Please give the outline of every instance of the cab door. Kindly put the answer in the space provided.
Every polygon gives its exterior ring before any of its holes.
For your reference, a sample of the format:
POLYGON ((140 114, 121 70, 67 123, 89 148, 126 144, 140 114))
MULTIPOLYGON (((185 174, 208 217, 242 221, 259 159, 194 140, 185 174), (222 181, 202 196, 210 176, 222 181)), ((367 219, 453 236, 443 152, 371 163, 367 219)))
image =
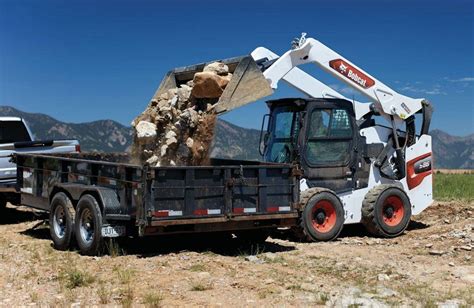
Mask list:
POLYGON ((299 144, 301 156, 301 163, 307 183, 309 187, 325 187, 340 192, 352 189, 354 186, 354 181, 353 176, 356 160, 355 150, 357 130, 353 108, 350 102, 343 100, 314 100, 308 102, 305 115, 303 122, 303 132, 299 137, 299 144))
POLYGON ((272 107, 268 130, 268 139, 266 143, 266 150, 264 154, 264 160, 268 162, 285 163, 292 163, 295 159, 295 148, 297 145, 297 138, 300 128, 300 124, 299 120, 300 114, 297 106, 287 105, 280 106, 272 107))

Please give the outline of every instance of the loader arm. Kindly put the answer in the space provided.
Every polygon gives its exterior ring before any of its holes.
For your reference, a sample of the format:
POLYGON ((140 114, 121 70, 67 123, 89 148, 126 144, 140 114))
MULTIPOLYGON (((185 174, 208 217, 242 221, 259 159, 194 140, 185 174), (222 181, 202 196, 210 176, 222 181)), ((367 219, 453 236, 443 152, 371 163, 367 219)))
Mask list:
MULTIPOLYGON (((352 101, 349 99, 343 95, 302 70, 297 67, 293 67, 287 74, 282 77, 282 80, 292 87, 313 98, 338 98, 352 101)), ((279 60, 279 56, 275 53, 268 49, 263 47, 257 47, 251 54, 255 61, 266 59, 270 62, 279 60)), ((361 118, 370 111, 370 103, 362 103, 352 99, 357 120, 361 118)))
MULTIPOLYGON (((314 98, 318 97, 331 98, 335 98, 348 99, 336 91, 305 72, 297 67, 294 67, 285 75, 281 79, 286 82, 286 83, 307 95, 314 98)), ((255 61, 265 59, 270 62, 272 61, 276 61, 280 58, 277 54, 266 48, 262 47, 257 47, 251 54, 255 61)))
MULTIPOLYGON (((312 38, 305 39, 303 36, 298 45, 294 46, 295 48, 287 52, 280 57, 269 67, 263 73, 272 89, 276 89, 279 81, 283 79, 304 92, 312 96, 317 95, 329 95, 334 96, 334 91, 327 90, 330 88, 300 70, 295 70, 296 67, 303 64, 314 63, 330 74, 334 76, 369 98, 374 103, 376 108, 379 113, 394 117, 394 120, 403 120, 413 115, 422 109, 424 99, 414 99, 398 93, 345 58, 320 42, 312 38)), ((254 52, 255 55, 262 53, 262 49, 257 48, 254 52)), ((368 106, 363 108, 362 104, 354 109, 358 107, 368 110, 368 106)), ((364 113, 360 109, 359 114, 364 113)), ((339 96, 335 97, 342 97, 336 92, 339 96)))

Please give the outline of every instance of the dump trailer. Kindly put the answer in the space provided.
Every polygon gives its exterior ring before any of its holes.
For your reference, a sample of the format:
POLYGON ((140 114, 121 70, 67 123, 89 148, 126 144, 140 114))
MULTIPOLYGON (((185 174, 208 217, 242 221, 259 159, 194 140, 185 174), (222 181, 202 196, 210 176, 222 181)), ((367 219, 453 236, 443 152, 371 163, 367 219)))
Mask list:
POLYGON ((13 158, 17 164, 17 177, 18 189, 21 194, 21 204, 49 212, 50 233, 55 248, 62 250, 69 249, 74 240, 82 254, 93 255, 101 252, 105 238, 158 235, 162 234, 219 232, 232 233, 247 240, 265 240, 270 229, 295 226, 298 220, 299 174, 291 165, 229 160, 212 160, 210 166, 190 166, 152 167, 130 164, 126 155, 106 154, 81 154, 51 155, 18 154, 13 158))

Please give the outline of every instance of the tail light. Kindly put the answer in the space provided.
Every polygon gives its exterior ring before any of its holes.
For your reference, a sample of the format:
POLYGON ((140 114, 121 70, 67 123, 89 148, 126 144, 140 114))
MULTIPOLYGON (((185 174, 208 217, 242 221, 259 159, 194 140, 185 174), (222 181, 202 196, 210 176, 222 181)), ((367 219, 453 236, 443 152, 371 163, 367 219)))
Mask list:
POLYGON ((75 151, 78 153, 82 152, 81 151, 81 149, 80 144, 76 144, 78 145, 75 145, 75 151))

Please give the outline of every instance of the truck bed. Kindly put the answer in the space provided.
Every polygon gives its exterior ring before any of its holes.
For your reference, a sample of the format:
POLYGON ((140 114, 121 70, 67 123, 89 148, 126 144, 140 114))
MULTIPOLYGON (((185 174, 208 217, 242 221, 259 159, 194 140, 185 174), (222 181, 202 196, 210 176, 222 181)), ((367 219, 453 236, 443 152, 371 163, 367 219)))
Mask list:
POLYGON ((298 216, 297 209, 299 194, 299 181, 291 165, 225 160, 212 160, 209 166, 150 167, 129 163, 128 156, 121 154, 94 154, 80 153, 54 155, 16 154, 18 188, 21 192, 21 204, 48 211, 50 201, 56 192, 66 191, 75 205, 83 193, 91 193, 97 196, 103 209, 104 223, 112 225, 123 224, 127 225, 127 233, 137 226, 139 235, 210 231, 222 231, 286 226, 295 225, 298 216))

